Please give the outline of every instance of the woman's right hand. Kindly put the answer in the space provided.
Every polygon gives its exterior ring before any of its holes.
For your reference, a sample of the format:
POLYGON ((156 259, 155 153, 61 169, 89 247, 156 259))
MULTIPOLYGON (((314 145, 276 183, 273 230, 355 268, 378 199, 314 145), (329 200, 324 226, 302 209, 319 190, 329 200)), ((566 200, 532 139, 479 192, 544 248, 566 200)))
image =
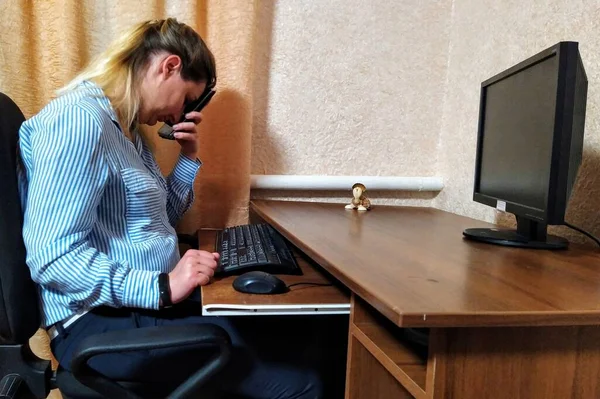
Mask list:
POLYGON ((173 270, 169 274, 169 280, 171 292, 171 299, 174 304, 182 301, 187 298, 196 287, 208 284, 217 266, 217 262, 219 258, 219 254, 201 250, 192 250, 186 252, 173 270))

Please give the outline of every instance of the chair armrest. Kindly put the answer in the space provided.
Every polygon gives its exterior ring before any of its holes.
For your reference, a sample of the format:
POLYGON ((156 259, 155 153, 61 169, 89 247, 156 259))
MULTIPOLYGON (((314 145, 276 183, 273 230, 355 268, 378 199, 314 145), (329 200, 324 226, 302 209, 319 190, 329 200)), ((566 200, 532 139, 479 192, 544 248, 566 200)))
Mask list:
POLYGON ((182 244, 187 245, 193 249, 198 249, 199 247, 198 238, 197 234, 194 235, 179 233, 177 235, 179 243, 182 244))
POLYGON ((87 362, 96 355, 119 352, 184 347, 196 347, 219 348, 218 353, 213 357, 200 369, 192 375, 170 394, 169 398, 189 397, 227 364, 231 354, 231 343, 230 338, 226 331, 218 326, 210 324, 202 325, 149 327, 130 330, 113 331, 86 337, 75 352, 71 364, 74 377, 82 383, 109 398, 115 398, 140 399, 137 395, 128 391, 113 381, 108 379, 90 367, 87 362))

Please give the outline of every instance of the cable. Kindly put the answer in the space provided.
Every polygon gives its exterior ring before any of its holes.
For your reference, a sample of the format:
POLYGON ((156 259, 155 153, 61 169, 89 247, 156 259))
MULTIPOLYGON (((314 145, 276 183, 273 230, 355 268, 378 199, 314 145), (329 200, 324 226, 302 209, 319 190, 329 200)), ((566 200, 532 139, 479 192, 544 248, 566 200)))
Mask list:
POLYGON ((289 288, 293 286, 302 285, 323 286, 330 286, 333 284, 329 283, 323 283, 305 282, 299 282, 297 283, 296 283, 288 285, 288 289, 289 288))
POLYGON ((564 224, 566 226, 581 233, 585 235, 594 241, 595 241, 596 244, 600 246, 600 240, 599 240, 595 237, 589 233, 580 228, 576 227, 565 221, 564 224))

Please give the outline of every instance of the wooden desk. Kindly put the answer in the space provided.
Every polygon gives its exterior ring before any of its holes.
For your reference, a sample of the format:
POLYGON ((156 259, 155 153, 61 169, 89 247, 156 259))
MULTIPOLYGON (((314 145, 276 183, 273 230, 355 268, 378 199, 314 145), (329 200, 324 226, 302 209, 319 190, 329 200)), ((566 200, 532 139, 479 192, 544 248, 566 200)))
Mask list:
MULTIPOLYGON (((344 287, 332 286, 316 286, 302 285, 291 287, 288 293, 277 295, 251 295, 238 292, 233 289, 232 283, 236 276, 231 276, 222 278, 216 278, 208 285, 202 287, 202 315, 222 316, 255 315, 309 315, 350 314, 350 294, 344 287)), ((292 249, 303 275, 277 275, 288 285, 301 282, 307 282, 325 284, 331 282, 311 262, 292 249)), ((217 230, 200 230, 199 235, 199 248, 213 252, 215 243, 217 230)))
POLYGON ((342 205, 301 202, 253 201, 250 209, 269 223, 353 292, 350 319, 346 398, 456 398, 460 399, 501 398, 599 398, 600 392, 600 252, 573 246, 567 251, 543 251, 503 247, 463 240, 462 232, 465 228, 491 225, 431 208, 407 208, 378 206, 366 213, 345 210, 342 205), (418 348, 405 339, 406 327, 430 328, 428 347, 418 348))

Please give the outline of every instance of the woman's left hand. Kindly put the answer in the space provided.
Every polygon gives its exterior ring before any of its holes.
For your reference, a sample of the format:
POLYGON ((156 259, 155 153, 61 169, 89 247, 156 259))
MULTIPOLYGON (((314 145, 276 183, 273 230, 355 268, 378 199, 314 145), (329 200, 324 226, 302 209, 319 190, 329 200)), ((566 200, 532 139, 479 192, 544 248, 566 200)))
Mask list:
POLYGON ((199 147, 199 136, 197 130, 197 126, 202 120, 202 114, 194 111, 185 115, 186 118, 190 120, 189 122, 182 122, 173 126, 174 132, 174 136, 181 147, 181 153, 192 160, 196 160, 199 147))

